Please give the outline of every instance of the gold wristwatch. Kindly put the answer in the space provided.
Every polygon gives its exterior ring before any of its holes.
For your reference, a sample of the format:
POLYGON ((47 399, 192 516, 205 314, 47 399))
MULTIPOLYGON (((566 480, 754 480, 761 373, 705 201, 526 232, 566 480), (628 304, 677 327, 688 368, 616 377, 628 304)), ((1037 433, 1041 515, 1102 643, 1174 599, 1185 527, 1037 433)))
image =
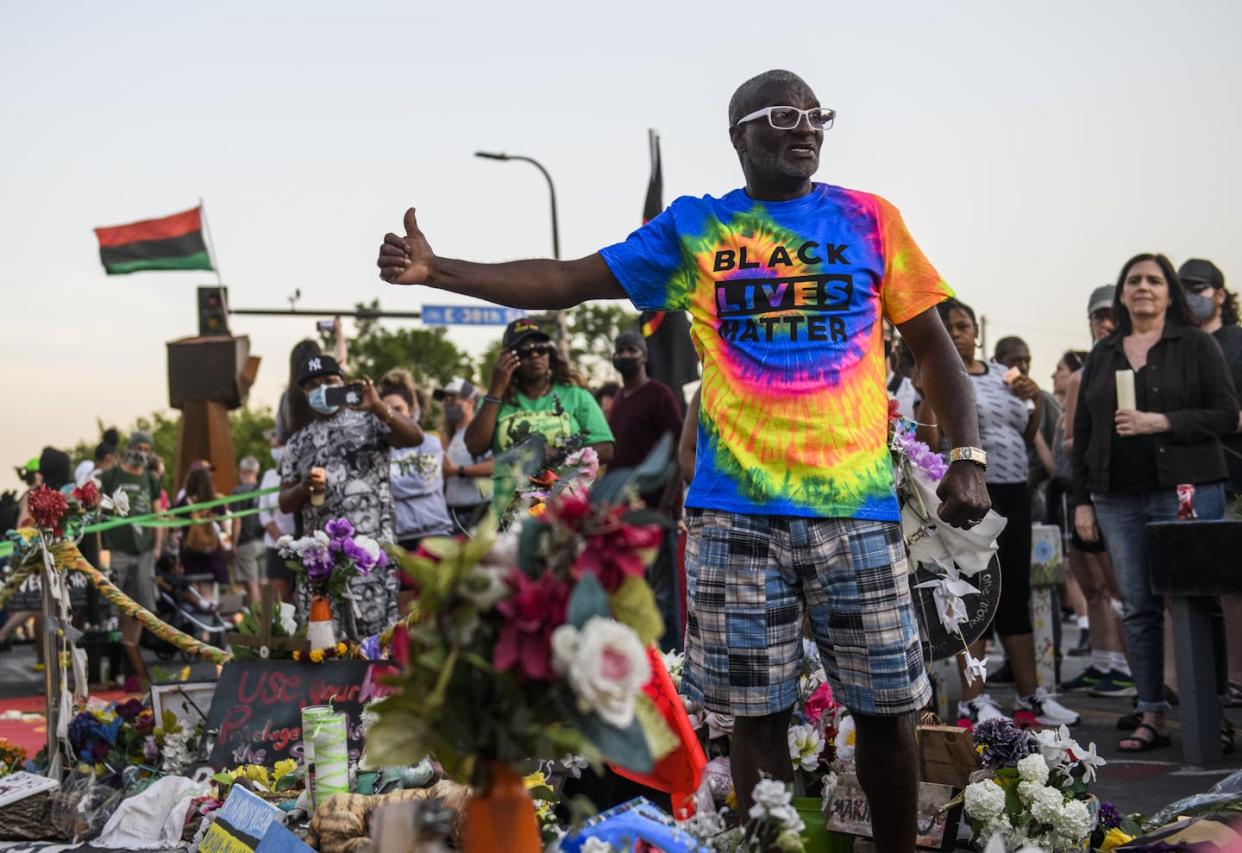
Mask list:
POLYGON ((987 465, 987 454, 982 448, 974 447, 958 447, 950 450, 949 457, 950 462, 966 461, 975 463, 986 469, 987 465))

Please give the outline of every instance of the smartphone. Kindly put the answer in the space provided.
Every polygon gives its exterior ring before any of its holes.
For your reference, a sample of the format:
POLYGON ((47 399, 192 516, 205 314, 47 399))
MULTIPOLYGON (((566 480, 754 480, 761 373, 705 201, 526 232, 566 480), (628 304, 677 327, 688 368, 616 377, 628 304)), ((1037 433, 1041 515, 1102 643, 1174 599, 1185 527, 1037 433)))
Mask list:
POLYGON ((320 333, 329 334, 333 332, 334 328, 334 320, 321 320, 317 322, 317 329, 320 333))
POLYGON ((326 404, 337 406, 356 406, 362 404, 363 394, 363 385, 358 382, 345 385, 331 385, 326 387, 324 400, 326 404))

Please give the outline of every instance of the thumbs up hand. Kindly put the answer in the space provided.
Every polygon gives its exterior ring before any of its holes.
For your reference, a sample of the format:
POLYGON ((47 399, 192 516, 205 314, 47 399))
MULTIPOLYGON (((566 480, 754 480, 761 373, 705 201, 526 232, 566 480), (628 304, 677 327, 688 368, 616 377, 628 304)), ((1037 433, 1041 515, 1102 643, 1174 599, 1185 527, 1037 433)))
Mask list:
POLYGON ((377 259, 381 279, 392 284, 408 285, 428 283, 436 257, 417 223, 415 209, 410 207, 404 215, 404 225, 406 233, 404 237, 391 233, 386 234, 377 259))

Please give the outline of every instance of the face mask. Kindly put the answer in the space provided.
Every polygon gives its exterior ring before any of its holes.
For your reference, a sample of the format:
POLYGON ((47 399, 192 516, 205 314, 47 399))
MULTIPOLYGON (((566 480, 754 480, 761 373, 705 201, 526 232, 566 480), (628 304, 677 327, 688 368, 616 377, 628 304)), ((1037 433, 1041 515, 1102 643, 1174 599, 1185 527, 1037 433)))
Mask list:
POLYGON ((447 424, 454 426, 460 423, 465 418, 465 411, 463 406, 459 403, 454 403, 445 407, 445 419, 447 424))
POLYGON ((126 463, 132 467, 147 467, 150 455, 140 450, 128 450, 125 457, 126 463))
POLYGON ((310 391, 308 395, 308 402, 312 409, 317 412, 326 416, 334 415, 339 409, 339 406, 326 404, 326 386, 321 385, 310 391))
POLYGON ((1208 292, 1200 293, 1187 292, 1186 297, 1192 316, 1198 323, 1202 323, 1211 318, 1216 309, 1214 291, 1210 292, 1214 295, 1208 295, 1208 292))
POLYGON ((623 378, 630 378, 634 376, 639 372, 640 366, 639 359, 631 357, 615 357, 612 362, 614 367, 623 378))
POLYGON ((274 447, 270 449, 270 454, 272 459, 275 464, 279 465, 283 456, 284 448, 282 447, 274 447))

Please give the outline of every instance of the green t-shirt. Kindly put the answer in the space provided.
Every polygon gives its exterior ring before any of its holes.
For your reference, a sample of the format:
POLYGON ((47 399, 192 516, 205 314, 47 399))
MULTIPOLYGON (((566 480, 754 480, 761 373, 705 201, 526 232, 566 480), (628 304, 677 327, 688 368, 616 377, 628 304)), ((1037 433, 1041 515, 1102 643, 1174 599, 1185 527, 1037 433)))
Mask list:
MULTIPOLYGON (((103 492, 110 496, 119 489, 127 495, 129 502, 129 515, 134 517, 149 514, 160 494, 159 482, 147 471, 137 474, 130 474, 117 466, 101 474, 101 487, 103 492)), ((140 527, 133 525, 122 525, 102 533, 104 547, 109 550, 135 555, 144 553, 153 549, 155 545, 155 529, 148 527, 140 527)))
POLYGON ((543 434, 551 447, 575 434, 585 432, 583 446, 604 442, 613 442, 614 438, 602 411, 593 397, 587 390, 577 386, 554 384, 548 394, 533 399, 517 393, 516 404, 505 403, 500 407, 493 439, 493 453, 500 453, 520 443, 531 434, 543 434))

